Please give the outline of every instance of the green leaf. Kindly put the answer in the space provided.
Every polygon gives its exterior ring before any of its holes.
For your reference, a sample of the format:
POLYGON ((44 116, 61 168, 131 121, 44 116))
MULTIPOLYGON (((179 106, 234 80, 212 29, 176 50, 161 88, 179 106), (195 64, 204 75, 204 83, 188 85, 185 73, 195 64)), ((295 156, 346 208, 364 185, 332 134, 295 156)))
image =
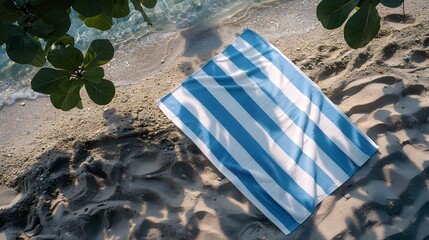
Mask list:
POLYGON ((101 67, 93 67, 95 68, 90 68, 82 72, 83 78, 84 80, 89 81, 94 83, 98 83, 103 79, 104 75, 104 69, 101 67))
POLYGON ((80 109, 84 109, 83 108, 82 100, 80 100, 77 105, 76 108, 80 109))
POLYGON ((25 5, 29 2, 26 0, 13 0, 13 1, 16 5, 20 7, 24 7, 24 5, 25 5))
POLYGON ((103 0, 103 4, 101 5, 102 13, 103 13, 107 16, 111 16, 113 5, 113 0, 103 0))
POLYGON ((114 0, 113 2, 113 6, 111 16, 115 18, 122 18, 128 16, 129 12, 130 14, 130 9, 128 4, 128 0, 114 0))
POLYGON ((32 65, 36 67, 41 67, 45 65, 46 61, 45 54, 41 46, 41 44, 38 52, 31 62, 32 65))
POLYGON ((105 105, 109 103, 113 98, 115 94, 115 88, 112 82, 108 80, 104 79, 97 83, 96 83, 88 81, 85 82, 85 88, 91 100, 95 103, 101 105, 105 105))
POLYGON ((131 0, 132 3, 135 9, 141 13, 143 17, 145 22, 147 22, 148 25, 152 25, 152 24, 149 18, 145 12, 140 1, 141 0, 131 0))
POLYGON ((70 73, 66 72, 67 71, 58 70, 50 68, 42 68, 36 73, 31 82, 31 87, 34 91, 45 94, 51 94, 52 92, 60 90, 59 86, 62 82, 69 81, 70 77, 70 73))
POLYGON ((381 0, 380 3, 387 7, 394 8, 398 7, 405 1, 403 0, 381 0))
POLYGON ((128 0, 104 0, 103 4, 102 5, 102 11, 104 14, 106 16, 118 18, 122 18, 127 16, 130 12, 128 2, 128 0))
POLYGON ((0 22, 0 46, 4 44, 7 40, 9 36, 9 27, 6 25, 0 22))
POLYGON ((60 44, 54 44, 48 52, 47 57, 48 61, 56 68, 72 71, 78 69, 82 65, 83 61, 83 55, 81 51, 71 45, 67 45, 66 47, 60 44))
POLYGON ((24 15, 18 10, 16 6, 12 0, 5 0, 2 5, 2 9, 0 9, 0 22, 2 22, 6 24, 10 24, 15 22, 24 15))
POLYGON ((41 38, 46 38, 48 37, 50 33, 54 31, 55 27, 43 21, 42 19, 35 16, 31 16, 24 20, 24 21, 23 25, 27 24, 27 30, 33 35, 37 36, 41 38))
POLYGON ((9 37, 6 43, 6 50, 8 55, 10 59, 17 63, 24 64, 29 64, 36 56, 41 48, 39 42, 34 39, 30 34, 26 33, 19 27, 16 26, 11 29, 9 37))
POLYGON ((55 107, 64 111, 68 111, 72 109, 78 105, 81 100, 79 92, 83 85, 83 80, 70 80, 61 83, 60 86, 61 89, 52 93, 51 92, 50 99, 51 101, 54 106, 55 107))
POLYGON ((317 12, 316 10, 317 17, 324 27, 328 29, 334 29, 339 27, 343 24, 359 1, 360 0, 322 0, 317 7, 317 12))
POLYGON ((66 1, 62 0, 27 0, 30 6, 29 8, 30 12, 34 13, 37 15, 42 15, 52 9, 60 9, 64 11, 68 10, 71 6, 73 1, 67 0, 66 1))
POLYGON ((64 35, 69 30, 71 23, 70 16, 65 10, 57 8, 56 9, 52 9, 43 14, 41 18, 44 22, 52 26, 53 26, 53 31, 50 32, 47 37, 43 37, 46 38, 57 38, 64 35))
POLYGON ((86 69, 92 67, 100 66, 107 63, 108 62, 113 58, 114 50, 112 45, 109 40, 103 39, 98 39, 93 41, 92 41, 85 56, 84 63, 84 68, 86 69))
POLYGON ((103 31, 107 30, 111 28, 113 24, 112 17, 110 16, 108 16, 103 13, 100 14, 92 17, 87 17, 81 18, 84 22, 86 26, 98 29, 103 31))
POLYGON ((347 43, 350 47, 357 49, 364 46, 368 44, 377 34, 380 28, 380 17, 377 12, 376 7, 377 3, 372 2, 367 0, 368 1, 364 1, 359 11, 358 11, 349 19, 344 28, 344 36, 347 43))
POLYGON ((91 17, 99 15, 102 11, 102 4, 100 0, 75 0, 72 6, 73 6, 73 9, 80 14, 86 17, 91 17))
POLYGON ((50 49, 54 44, 61 45, 64 47, 65 47, 68 45, 74 46, 74 38, 71 36, 67 34, 64 35, 57 38, 51 39, 47 41, 45 46, 44 53, 47 54, 50 49))
POLYGON ((141 0, 142 3, 144 7, 149 8, 154 8, 156 6, 157 0, 141 0))

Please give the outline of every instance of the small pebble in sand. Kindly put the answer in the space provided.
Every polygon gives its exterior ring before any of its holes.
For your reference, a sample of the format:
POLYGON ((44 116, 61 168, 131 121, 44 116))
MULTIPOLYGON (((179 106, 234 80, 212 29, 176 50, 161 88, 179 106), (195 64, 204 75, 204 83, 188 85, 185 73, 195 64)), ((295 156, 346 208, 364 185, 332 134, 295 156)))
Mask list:
POLYGON ((403 59, 404 61, 408 63, 409 61, 410 63, 410 57, 409 56, 405 56, 403 59))
POLYGON ((349 194, 345 194, 344 196, 346 199, 347 200, 351 198, 351 195, 349 194))
POLYGON ((25 102, 21 102, 20 105, 21 106, 25 106, 27 104, 25 102))

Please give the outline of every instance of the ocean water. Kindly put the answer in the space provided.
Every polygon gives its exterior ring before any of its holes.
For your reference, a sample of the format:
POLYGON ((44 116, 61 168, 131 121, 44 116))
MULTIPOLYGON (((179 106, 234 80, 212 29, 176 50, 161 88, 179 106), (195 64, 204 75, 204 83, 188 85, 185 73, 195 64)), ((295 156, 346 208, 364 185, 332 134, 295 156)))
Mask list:
MULTIPOLYGON (((139 12, 133 10, 128 17, 121 19, 114 19, 114 26, 108 31, 103 32, 83 26, 76 15, 72 15, 72 24, 68 34, 74 36, 78 48, 85 50, 93 39, 100 38, 107 38, 111 40, 116 50, 125 49, 132 44, 138 43, 145 44, 149 47, 157 43, 159 37, 197 27, 209 27, 221 24, 237 24, 244 28, 250 28, 265 36, 277 37, 289 34, 297 34, 312 30, 317 23, 315 16, 315 10, 318 0, 210 0, 159 0, 156 7, 146 10, 154 26, 147 26, 139 12)), ((38 70, 30 65, 21 65, 9 61, 5 52, 5 45, 0 50, 0 109, 5 106, 11 105, 18 101, 25 99, 33 99, 44 96, 30 90, 30 79, 38 70)), ((121 54, 118 50, 114 55, 121 54)))

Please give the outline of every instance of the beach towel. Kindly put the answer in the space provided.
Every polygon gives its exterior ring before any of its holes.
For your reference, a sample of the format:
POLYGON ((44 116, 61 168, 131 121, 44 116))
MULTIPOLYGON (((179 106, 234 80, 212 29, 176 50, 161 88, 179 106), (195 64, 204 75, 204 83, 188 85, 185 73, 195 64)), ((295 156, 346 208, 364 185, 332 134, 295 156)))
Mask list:
POLYGON ((352 176, 377 150, 378 146, 355 126, 323 93, 319 87, 315 84, 275 47, 251 30, 246 30, 222 52, 190 76, 176 88, 157 102, 160 108, 201 150, 214 165, 269 219, 284 233, 288 234, 299 226, 315 209, 316 205, 352 176))

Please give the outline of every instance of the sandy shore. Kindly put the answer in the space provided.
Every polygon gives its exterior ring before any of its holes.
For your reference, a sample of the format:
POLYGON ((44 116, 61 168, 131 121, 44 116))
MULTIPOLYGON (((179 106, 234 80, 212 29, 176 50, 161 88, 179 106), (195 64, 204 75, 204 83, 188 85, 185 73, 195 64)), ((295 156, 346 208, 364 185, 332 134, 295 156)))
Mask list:
POLYGON ((319 25, 309 33, 268 39, 318 84, 331 100, 344 111, 356 125, 380 146, 379 151, 348 181, 320 204, 314 214, 294 232, 286 237, 218 171, 190 140, 167 119, 155 105, 155 101, 167 93, 234 39, 247 24, 233 23, 191 34, 185 33, 167 38, 165 46, 142 54, 153 55, 155 59, 150 67, 143 64, 129 67, 120 63, 120 59, 107 70, 110 79, 114 80, 131 71, 138 83, 117 88, 117 98, 107 106, 96 106, 84 98, 84 109, 63 113, 52 108, 46 97, 0 109, 0 239, 141 239, 389 239, 423 239, 429 236, 429 111, 429 6, 426 0, 411 0, 406 2, 407 18, 403 18, 401 9, 379 9, 383 22, 379 36, 365 48, 354 51, 345 45, 340 31, 327 31, 319 25))

